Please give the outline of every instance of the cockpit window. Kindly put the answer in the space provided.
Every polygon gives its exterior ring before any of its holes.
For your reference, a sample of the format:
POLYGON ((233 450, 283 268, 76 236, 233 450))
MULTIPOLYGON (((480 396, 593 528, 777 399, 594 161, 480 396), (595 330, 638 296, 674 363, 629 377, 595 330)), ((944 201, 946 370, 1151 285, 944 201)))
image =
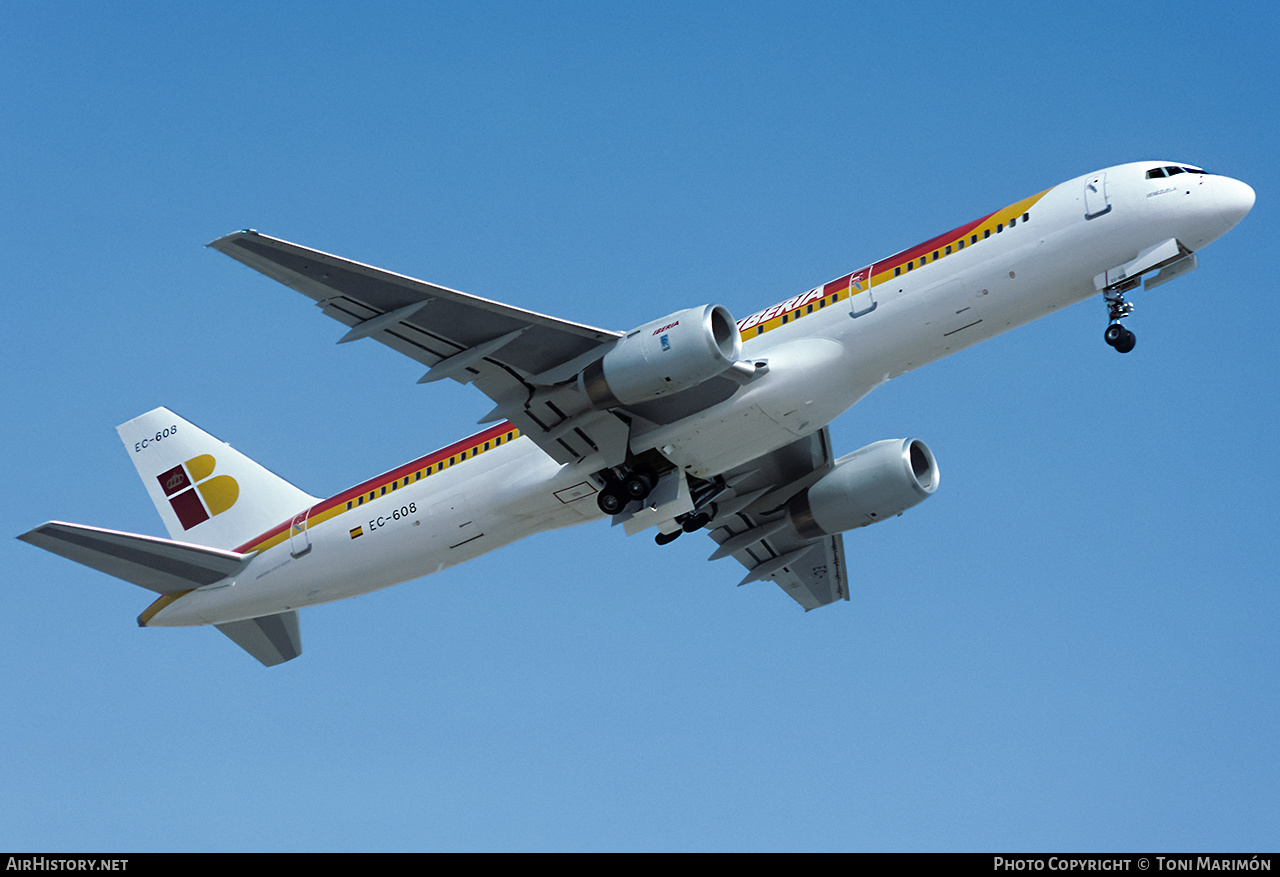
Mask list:
POLYGON ((1147 179, 1156 179, 1183 173, 1202 174, 1206 174, 1208 171, 1188 166, 1168 166, 1161 168, 1154 168, 1147 171, 1146 176, 1147 179))

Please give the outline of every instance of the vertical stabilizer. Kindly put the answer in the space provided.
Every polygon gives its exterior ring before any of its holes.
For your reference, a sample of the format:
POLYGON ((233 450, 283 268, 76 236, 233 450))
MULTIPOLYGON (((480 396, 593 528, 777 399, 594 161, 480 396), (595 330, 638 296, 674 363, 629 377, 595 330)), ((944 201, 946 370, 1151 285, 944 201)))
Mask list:
POLYGON ((172 539, 225 549, 233 549, 317 502, 315 498, 287 482, 224 443, 165 408, 157 408, 116 428, 172 539))

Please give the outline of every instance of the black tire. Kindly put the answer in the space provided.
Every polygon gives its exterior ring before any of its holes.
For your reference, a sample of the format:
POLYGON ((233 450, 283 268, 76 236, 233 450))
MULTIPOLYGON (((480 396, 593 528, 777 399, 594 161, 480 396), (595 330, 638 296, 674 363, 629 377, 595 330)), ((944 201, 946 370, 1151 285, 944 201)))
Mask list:
POLYGON ((1104 332, 1104 339, 1106 343, 1114 348, 1118 346, 1124 339, 1126 335, 1133 335, 1124 326, 1118 323, 1109 324, 1104 332))
POLYGON ((1127 353, 1133 350, 1136 344, 1136 335, 1130 331, 1125 329, 1121 338, 1114 346, 1117 351, 1122 354, 1127 353))
POLYGON ((624 491, 629 498, 637 500, 643 500, 651 493, 655 485, 655 481, 650 471, 646 469, 638 469, 630 474, 623 482, 624 491))
POLYGON ((613 516, 619 514, 625 508, 627 501, 620 490, 621 486, 616 483, 610 483, 601 490, 597 497, 597 503, 600 510, 607 515, 613 516))
POLYGON ((686 517, 682 523, 682 530, 690 533, 702 528, 710 521, 710 516, 703 512, 697 512, 686 517))

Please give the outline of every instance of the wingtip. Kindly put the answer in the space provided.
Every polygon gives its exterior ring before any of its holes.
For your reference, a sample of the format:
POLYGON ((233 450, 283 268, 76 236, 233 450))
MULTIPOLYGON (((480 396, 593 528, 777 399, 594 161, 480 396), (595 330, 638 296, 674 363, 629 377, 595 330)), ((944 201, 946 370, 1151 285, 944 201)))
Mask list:
POLYGON ((223 245, 239 238, 250 235, 258 236, 259 232, 256 229, 246 228, 222 236, 206 244, 206 248, 212 248, 221 250, 223 245))

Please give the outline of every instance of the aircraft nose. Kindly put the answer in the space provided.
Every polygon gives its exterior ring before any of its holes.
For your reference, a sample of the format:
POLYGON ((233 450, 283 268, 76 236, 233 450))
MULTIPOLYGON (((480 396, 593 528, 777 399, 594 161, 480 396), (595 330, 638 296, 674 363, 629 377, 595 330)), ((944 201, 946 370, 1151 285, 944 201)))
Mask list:
POLYGON ((1255 202, 1255 193, 1252 187, 1241 181, 1227 177, 1220 177, 1215 180, 1214 189, 1219 212, 1230 228, 1237 224, 1252 208, 1255 202))

